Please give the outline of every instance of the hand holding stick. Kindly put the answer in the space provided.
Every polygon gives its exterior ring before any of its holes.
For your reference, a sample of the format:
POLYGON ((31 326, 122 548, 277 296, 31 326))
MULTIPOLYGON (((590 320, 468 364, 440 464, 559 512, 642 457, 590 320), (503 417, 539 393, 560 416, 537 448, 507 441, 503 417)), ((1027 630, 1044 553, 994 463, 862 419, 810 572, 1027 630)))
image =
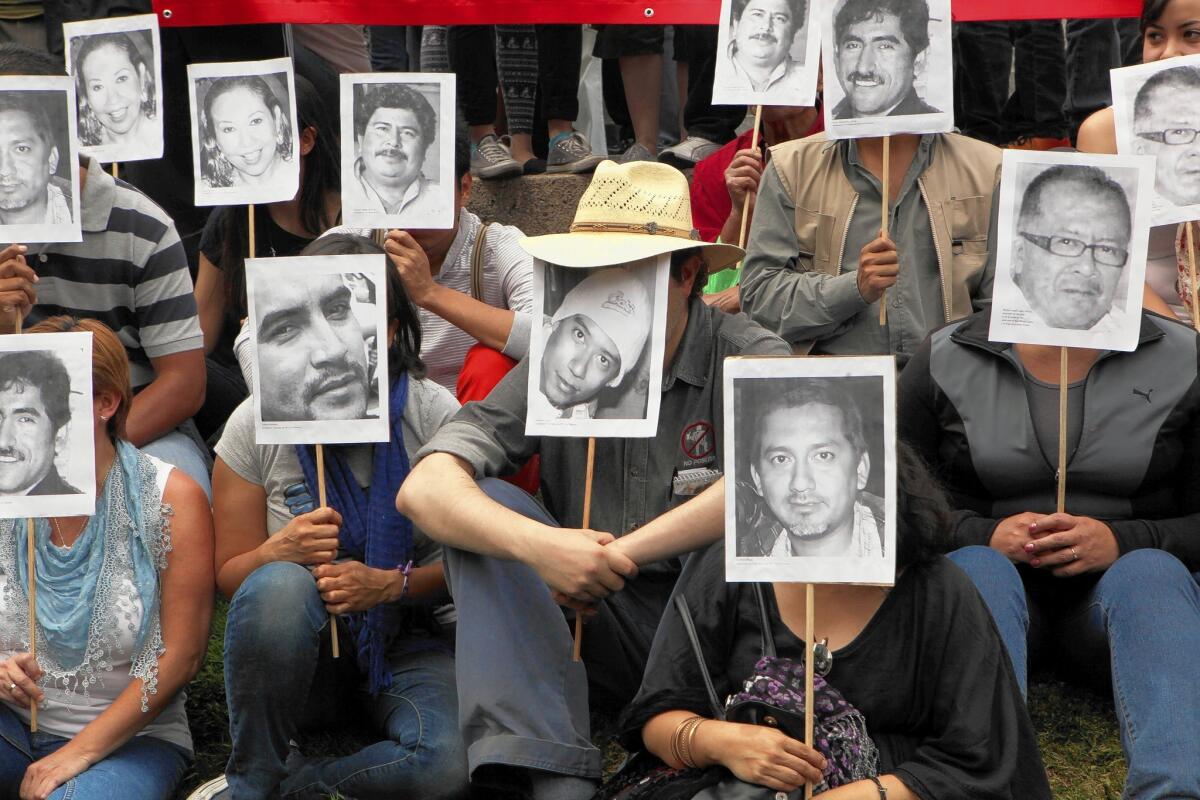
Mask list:
MULTIPOLYGON (((323 444, 316 444, 315 448, 319 502, 319 506, 323 508, 327 506, 324 459, 323 444)), ((339 641, 336 615, 330 614, 331 639, 332 655, 335 659, 340 657, 339 641)))
MULTIPOLYGON (((587 455, 582 526, 585 530, 590 528, 590 520, 595 453, 595 437, 589 437, 587 455)), ((583 615, 582 611, 576 611, 573 652, 573 661, 577 662, 581 661, 581 647, 583 627, 583 615)))
MULTIPOLYGON (((746 243, 749 211, 753 201, 749 195, 744 199, 738 243, 738 247, 744 248, 746 243)), ((761 123, 762 107, 760 104, 755 107, 755 112, 751 144, 750 150, 756 150, 758 147, 758 140, 761 123)))

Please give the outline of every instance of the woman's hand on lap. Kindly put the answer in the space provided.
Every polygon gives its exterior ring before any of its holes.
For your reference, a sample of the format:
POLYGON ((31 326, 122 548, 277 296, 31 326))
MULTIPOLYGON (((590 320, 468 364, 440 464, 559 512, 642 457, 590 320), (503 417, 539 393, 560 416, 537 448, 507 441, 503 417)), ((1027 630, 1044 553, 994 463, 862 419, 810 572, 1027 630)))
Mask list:
POLYGON ((337 564, 323 564, 312 570, 317 582, 317 588, 330 614, 343 614, 365 611, 383 603, 399 599, 397 579, 400 574, 393 570, 384 570, 370 567, 358 561, 347 561, 337 564))
POLYGON ((27 768, 19 792, 20 800, 44 800, 60 786, 88 769, 90 765, 89 759, 72 749, 69 744, 59 750, 33 763, 27 768))
POLYGON ((1031 529, 1033 540, 1024 547, 1029 554, 1031 566, 1048 569, 1057 577, 1069 577, 1087 572, 1096 572, 1105 570, 1115 562, 1120 555, 1120 550, 1112 530, 1104 523, 1092 518, 1061 513, 1056 513, 1040 518, 1031 529))

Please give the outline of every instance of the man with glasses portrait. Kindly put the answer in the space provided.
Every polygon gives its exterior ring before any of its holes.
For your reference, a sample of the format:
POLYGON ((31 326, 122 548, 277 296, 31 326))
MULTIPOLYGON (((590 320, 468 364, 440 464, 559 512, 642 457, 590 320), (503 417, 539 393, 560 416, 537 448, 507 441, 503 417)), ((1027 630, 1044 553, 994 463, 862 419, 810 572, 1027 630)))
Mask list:
POLYGON ((1161 71, 1149 78, 1137 92, 1134 102, 1134 149, 1136 154, 1154 156, 1156 160, 1155 189, 1161 197, 1177 206, 1200 204, 1200 141, 1197 136, 1200 125, 1200 67, 1182 66, 1161 71))
POLYGON ((1063 329, 1103 331, 1122 330, 1122 310, 1114 301, 1128 260, 1132 226, 1131 205, 1122 186, 1096 166, 1056 165, 1038 174, 1027 187, 1021 201, 1013 252, 1013 279, 1031 310, 1047 326, 1063 329))

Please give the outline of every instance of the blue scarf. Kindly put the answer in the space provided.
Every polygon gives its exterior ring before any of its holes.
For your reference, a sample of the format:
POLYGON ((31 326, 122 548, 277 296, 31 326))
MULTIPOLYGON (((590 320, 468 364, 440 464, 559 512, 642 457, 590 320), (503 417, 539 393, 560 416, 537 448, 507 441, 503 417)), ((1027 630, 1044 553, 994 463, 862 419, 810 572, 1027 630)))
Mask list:
MULTIPOLYGON (((374 445, 372 478, 366 492, 359 486, 349 466, 336 450, 325 452, 327 501, 342 517, 338 547, 369 567, 389 570, 404 566, 413 555, 413 532, 411 522, 395 508, 395 496, 411 468, 405 447, 402 426, 408 391, 408 374, 402 372, 389 391, 390 441, 374 445)), ((367 611, 345 615, 354 639, 359 667, 368 675, 370 693, 374 695, 392 683, 386 657, 389 645, 401 631, 403 610, 398 602, 379 605, 367 611)), ((319 497, 314 451, 311 446, 301 445, 295 449, 311 496, 319 497)))
MULTIPOLYGON (((68 550, 53 546, 50 541, 51 526, 45 518, 35 521, 37 580, 37 624, 55 661, 66 669, 75 669, 86 661, 93 613, 96 609, 96 596, 104 571, 108 533, 110 510, 120 492, 134 528, 127 540, 133 567, 134 584, 143 605, 143 613, 131 658, 141 652, 151 622, 158 612, 159 592, 156 559, 147 546, 150 537, 158 537, 157 532, 147 531, 143 511, 143 483, 138 451, 128 442, 117 440, 115 459, 105 483, 103 496, 98 499, 96 511, 75 543, 68 550)), ((28 583, 26 525, 17 525, 17 573, 22 586, 28 583)))

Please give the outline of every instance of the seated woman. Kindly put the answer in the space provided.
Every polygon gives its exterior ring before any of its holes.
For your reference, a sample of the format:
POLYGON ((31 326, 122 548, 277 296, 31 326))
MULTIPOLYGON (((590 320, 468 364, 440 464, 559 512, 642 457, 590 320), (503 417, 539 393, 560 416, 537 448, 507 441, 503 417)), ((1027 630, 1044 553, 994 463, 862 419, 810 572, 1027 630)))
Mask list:
MULTIPOLYGON (((203 333, 207 367, 207 390, 204 404, 195 419, 202 438, 210 439, 249 392, 234 354, 234 342, 246 313, 244 261, 249 252, 249 220, 245 206, 214 208, 202 232, 195 294, 203 333)), ((340 215, 340 166, 336 132, 328 116, 320 96, 305 78, 296 76, 298 125, 300 129, 298 150, 302 159, 298 195, 290 201, 254 206, 257 257, 294 256, 321 233, 337 222, 340 215)))
MULTIPOLYGON (((312 446, 256 445, 253 399, 243 402, 230 417, 218 446, 214 478, 217 585, 230 602, 225 637, 225 670, 233 749, 225 773, 197 790, 192 798, 265 797, 457 798, 466 788, 466 756, 458 730, 453 650, 454 612, 448 601, 439 547, 395 510, 395 497, 415 454, 459 407, 448 391, 423 376, 420 326, 395 270, 387 270, 391 440, 387 444, 330 446, 325 451, 329 507, 317 508, 316 459, 312 446), (349 718, 366 722, 381 739, 345 757, 306 759, 289 745, 302 727, 344 724, 349 718), (331 659, 330 615, 338 625, 341 658, 331 659)), ((303 255, 380 254, 384 249, 365 238, 343 234, 324 237, 303 250, 303 255)))
POLYGON ((900 376, 898 432, 943 477, 959 510, 952 534, 953 560, 967 572, 986 600, 1024 687, 1028 659, 1056 667, 1065 679, 1113 691, 1128 769, 1124 797, 1200 797, 1200 742, 1189 720, 1200 720, 1200 685, 1192 678, 1200 658, 1200 587, 1193 573, 1200 569, 1200 493, 1195 482, 1200 455, 1200 338, 1189 328, 1143 311, 1137 349, 1125 352, 1068 348, 1065 513, 1055 513, 1059 438, 1060 347, 989 342, 990 313, 984 311, 932 332, 900 376))
MULTIPOLYGON (((865 731, 878 749, 878 762, 862 766, 860 777, 821 794, 821 798, 877 800, 885 795, 890 800, 909 798, 1050 798, 1049 789, 1031 723, 997 632, 970 581, 947 559, 935 556, 950 517, 946 501, 919 459, 903 444, 898 450, 897 579, 894 587, 817 585, 814 626, 833 654, 826 680, 865 718, 865 731)), ((671 605, 660 624, 639 693, 621 721, 626 747, 644 748, 671 767, 725 767, 695 774, 696 790, 733 775, 745 782, 793 793, 807 781, 819 782, 828 759, 780 729, 713 719, 705 682, 678 607, 671 605), (683 760, 677 742, 681 730, 688 742, 683 760)), ((741 689, 763 654, 764 632, 754 584, 725 582, 725 544, 720 541, 690 563, 683 591, 718 698, 725 698, 741 689)), ((805 590, 803 584, 777 583, 761 586, 768 632, 780 657, 804 664, 805 590)))
POLYGON ((37 659, 30 654, 26 584, 26 520, 0 520, 0 587, 0 793, 0 797, 63 800, 171 799, 193 755, 182 690, 200 667, 208 640, 213 594, 213 532, 207 497, 185 473, 139 451, 121 437, 132 396, 126 350, 112 331, 99 322, 54 316, 30 328, 30 332, 91 331, 93 339, 92 402, 97 489, 96 512, 92 517, 59 517, 35 520, 37 632, 37 659), (30 734, 30 702, 39 703, 37 734, 30 734))

